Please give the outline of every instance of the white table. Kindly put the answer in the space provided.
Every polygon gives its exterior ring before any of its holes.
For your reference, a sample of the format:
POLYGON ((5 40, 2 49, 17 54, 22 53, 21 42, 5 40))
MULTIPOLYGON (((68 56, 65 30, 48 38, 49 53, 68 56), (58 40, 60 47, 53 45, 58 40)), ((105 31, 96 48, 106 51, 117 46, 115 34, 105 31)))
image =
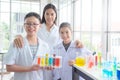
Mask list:
POLYGON ((79 76, 83 77, 85 80, 105 80, 102 78, 102 74, 100 73, 102 73, 100 68, 95 68, 89 69, 85 66, 83 67, 79 67, 75 65, 73 65, 72 69, 73 69, 72 73, 73 79, 71 80, 79 80, 79 76))
POLYGON ((3 60, 5 52, 6 53, 8 52, 6 51, 0 51, 0 55, 2 56, 1 67, 1 80, 3 80, 4 68, 3 60))

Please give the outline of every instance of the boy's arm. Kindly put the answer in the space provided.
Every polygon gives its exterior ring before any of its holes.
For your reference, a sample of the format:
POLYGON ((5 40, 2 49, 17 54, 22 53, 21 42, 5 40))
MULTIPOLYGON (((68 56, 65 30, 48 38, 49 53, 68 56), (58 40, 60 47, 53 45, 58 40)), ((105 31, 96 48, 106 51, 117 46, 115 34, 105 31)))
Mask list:
POLYGON ((8 72, 26 72, 35 71, 40 69, 40 66, 38 65, 26 66, 20 66, 13 64, 15 65, 6 65, 6 68, 8 72))

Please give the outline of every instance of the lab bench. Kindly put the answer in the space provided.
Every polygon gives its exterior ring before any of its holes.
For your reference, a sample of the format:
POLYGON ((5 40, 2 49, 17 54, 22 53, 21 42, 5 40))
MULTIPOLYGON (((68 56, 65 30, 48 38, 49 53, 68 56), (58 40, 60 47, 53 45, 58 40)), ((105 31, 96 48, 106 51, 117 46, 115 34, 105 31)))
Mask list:
POLYGON ((102 73, 100 68, 94 68, 90 69, 85 66, 83 67, 78 67, 77 65, 73 65, 72 68, 72 77, 73 79, 71 80, 79 80, 79 78, 80 76, 86 80, 103 80, 102 76, 101 72, 102 73))
POLYGON ((7 51, 6 51, 0 51, 1 61, 1 65, 0 63, 1 67, 1 70, 0 68, 1 72, 0 70, 1 80, 3 80, 3 75, 5 74, 9 74, 9 72, 6 72, 4 69, 3 59, 6 52, 7 54, 7 51))

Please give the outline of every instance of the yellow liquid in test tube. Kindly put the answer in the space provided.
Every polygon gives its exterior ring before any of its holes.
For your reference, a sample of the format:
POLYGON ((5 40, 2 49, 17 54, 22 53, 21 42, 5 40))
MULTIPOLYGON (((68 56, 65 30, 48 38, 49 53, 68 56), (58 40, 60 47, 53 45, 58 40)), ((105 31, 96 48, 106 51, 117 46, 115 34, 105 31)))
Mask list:
POLYGON ((41 59, 41 66, 45 66, 45 58, 43 56, 41 59))
POLYGON ((78 66, 84 66, 85 64, 85 58, 81 57, 76 57, 75 64, 78 66))

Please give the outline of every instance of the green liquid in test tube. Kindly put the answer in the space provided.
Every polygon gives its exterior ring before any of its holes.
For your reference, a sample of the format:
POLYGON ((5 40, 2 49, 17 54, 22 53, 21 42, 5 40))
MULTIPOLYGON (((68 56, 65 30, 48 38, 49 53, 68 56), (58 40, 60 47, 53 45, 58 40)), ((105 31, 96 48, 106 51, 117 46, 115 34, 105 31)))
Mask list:
POLYGON ((101 68, 101 52, 98 52, 98 68, 101 68))
POLYGON ((46 54, 45 59, 45 65, 48 66, 49 64, 49 62, 48 59, 49 61, 48 54, 46 54))

